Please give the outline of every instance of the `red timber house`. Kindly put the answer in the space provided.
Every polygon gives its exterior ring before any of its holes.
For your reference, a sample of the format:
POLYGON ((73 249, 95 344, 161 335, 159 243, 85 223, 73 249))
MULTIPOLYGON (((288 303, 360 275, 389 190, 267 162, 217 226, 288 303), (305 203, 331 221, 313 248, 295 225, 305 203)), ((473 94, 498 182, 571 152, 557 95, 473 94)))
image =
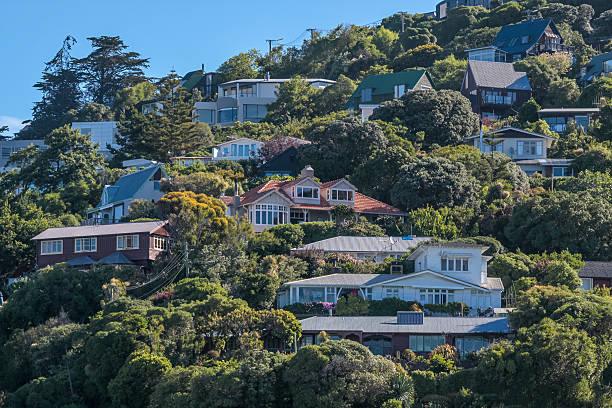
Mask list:
POLYGON ((153 261, 163 256, 168 251, 170 235, 165 228, 167 221, 149 221, 145 222, 124 223, 105 225, 94 225, 70 227, 49 228, 31 239, 36 242, 36 251, 37 267, 41 268, 63 262, 76 266, 82 267, 94 264, 114 264, 137 265, 149 269, 153 261))
POLYGON ((244 193, 233 197, 225 196, 220 197, 227 207, 227 215, 241 216, 246 214, 253 227, 255 232, 262 232, 267 228, 282 224, 332 220, 331 210, 337 205, 345 205, 353 208, 357 216, 363 216, 371 221, 381 216, 393 216, 402 217, 407 214, 394 207, 357 192, 356 187, 343 178, 324 183, 320 183, 314 179, 314 169, 307 165, 301 172, 300 177, 292 181, 271 180, 244 193))

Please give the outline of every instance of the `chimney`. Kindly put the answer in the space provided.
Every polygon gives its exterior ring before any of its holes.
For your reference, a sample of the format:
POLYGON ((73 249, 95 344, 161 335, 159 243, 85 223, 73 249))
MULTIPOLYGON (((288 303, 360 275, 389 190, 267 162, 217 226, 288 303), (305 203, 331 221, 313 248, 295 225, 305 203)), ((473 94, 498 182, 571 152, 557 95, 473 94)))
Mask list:
POLYGON ((234 195, 232 198, 232 207, 236 210, 240 207, 241 203, 240 200, 240 196, 238 195, 234 195))
POLYGON ((397 324, 406 325, 423 325, 424 312, 397 311, 397 324))
POLYGON ((205 65, 203 62, 201 66, 202 74, 203 76, 205 73, 205 65))
POLYGON ((300 177, 309 177, 314 178, 314 170, 311 165, 306 165, 301 171, 300 175, 302 176, 300 177))

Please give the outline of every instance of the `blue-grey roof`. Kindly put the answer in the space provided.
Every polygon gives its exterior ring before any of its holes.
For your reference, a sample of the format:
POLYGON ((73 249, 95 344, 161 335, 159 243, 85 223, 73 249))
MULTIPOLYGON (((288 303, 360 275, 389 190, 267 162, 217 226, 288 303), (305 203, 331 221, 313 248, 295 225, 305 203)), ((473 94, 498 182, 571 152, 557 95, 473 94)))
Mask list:
POLYGON ((586 66, 586 72, 580 75, 580 80, 583 81, 590 82, 603 73, 603 65, 605 61, 612 60, 612 51, 607 53, 596 55, 586 66))
POLYGON ((507 89, 529 91, 531 87, 526 73, 515 71, 513 64, 509 63, 482 61, 470 60, 468 63, 468 68, 472 73, 477 86, 481 87, 507 89))
POLYGON ((504 26, 500 31, 493 42, 492 45, 510 54, 525 53, 535 45, 550 24, 557 35, 558 33, 551 19, 535 19, 533 20, 526 20, 516 24, 504 26), (525 43, 522 42, 522 37, 528 36, 528 41, 525 43))
POLYGON ((104 264, 125 264, 129 265, 134 263, 128 259, 123 253, 119 252, 115 252, 103 258, 99 261, 99 263, 104 264))
POLYGON ((68 261, 66 263, 70 265, 75 266, 92 265, 96 263, 97 262, 88 256, 81 256, 76 258, 75 258, 68 261))
POLYGON ((348 236, 338 236, 304 245, 296 250, 321 250, 327 252, 361 252, 370 253, 374 252, 379 253, 408 253, 420 243, 430 241, 431 237, 370 237, 348 236))
POLYGON ((507 317, 495 317, 491 318, 479 317, 424 317, 423 324, 397 324, 397 316, 336 316, 332 317, 326 316, 315 316, 300 321, 303 331, 312 332, 327 331, 325 332, 344 331, 371 333, 411 333, 434 334, 450 333, 455 334, 486 333, 509 333, 509 321, 507 317))
MULTIPOLYGON (((124 200, 131 199, 144 183, 147 182, 160 168, 164 176, 166 175, 161 164, 158 164, 133 173, 128 174, 120 177, 114 185, 105 187, 108 197, 107 203, 103 204, 106 205, 112 203, 119 202, 124 200)), ((97 207, 98 208, 102 206, 102 202, 100 202, 97 207)))

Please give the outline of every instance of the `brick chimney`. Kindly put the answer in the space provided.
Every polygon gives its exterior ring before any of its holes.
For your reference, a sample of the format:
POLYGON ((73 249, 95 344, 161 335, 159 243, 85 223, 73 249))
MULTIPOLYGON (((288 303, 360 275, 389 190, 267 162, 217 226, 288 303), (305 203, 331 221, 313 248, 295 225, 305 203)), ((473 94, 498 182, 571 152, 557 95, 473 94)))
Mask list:
POLYGON ((300 175, 302 176, 300 177, 309 177, 314 178, 314 170, 311 165, 307 165, 301 171, 300 175))

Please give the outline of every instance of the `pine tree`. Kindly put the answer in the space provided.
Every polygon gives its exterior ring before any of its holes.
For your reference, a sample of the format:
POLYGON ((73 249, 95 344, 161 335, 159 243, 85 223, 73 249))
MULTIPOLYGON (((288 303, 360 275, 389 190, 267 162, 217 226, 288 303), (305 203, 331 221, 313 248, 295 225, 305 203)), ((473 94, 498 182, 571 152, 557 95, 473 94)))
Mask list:
POLYGON ((53 59, 46 63, 45 69, 42 74, 42 79, 33 86, 42 92, 42 100, 34 104, 33 119, 19 134, 20 139, 43 139, 54 129, 66 124, 65 114, 72 109, 78 110, 82 104, 82 93, 80 89, 80 76, 74 64, 74 60, 70 54, 72 46, 76 43, 76 39, 69 35, 63 42, 62 46, 53 59))
POLYGON ((75 61, 84 80, 88 98, 93 102, 111 106, 116 93, 126 87, 135 85, 145 79, 143 68, 148 68, 149 59, 140 57, 139 53, 125 51, 129 47, 117 36, 88 37, 94 49, 87 57, 75 61))

